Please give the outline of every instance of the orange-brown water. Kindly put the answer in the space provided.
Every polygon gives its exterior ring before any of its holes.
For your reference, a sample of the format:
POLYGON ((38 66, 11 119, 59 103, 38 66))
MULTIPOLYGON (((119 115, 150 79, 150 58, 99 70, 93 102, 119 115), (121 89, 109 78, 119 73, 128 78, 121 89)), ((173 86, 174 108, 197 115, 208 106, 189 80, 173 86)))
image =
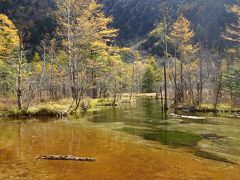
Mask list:
POLYGON ((17 122, 12 122, 0 121, 0 179, 66 179, 72 180, 77 179, 84 179, 88 180, 97 179, 147 179, 145 180, 160 179, 233 179, 240 180, 240 168, 239 166, 206 159, 195 156, 186 150, 181 148, 176 149, 165 146, 158 143, 143 141, 140 137, 128 135, 122 132, 114 131, 87 121, 80 119, 76 121, 55 121, 41 122, 37 121, 17 122), (94 163, 82 162, 36 160, 35 156, 42 155, 56 154, 82 156, 94 157, 98 160, 94 163))

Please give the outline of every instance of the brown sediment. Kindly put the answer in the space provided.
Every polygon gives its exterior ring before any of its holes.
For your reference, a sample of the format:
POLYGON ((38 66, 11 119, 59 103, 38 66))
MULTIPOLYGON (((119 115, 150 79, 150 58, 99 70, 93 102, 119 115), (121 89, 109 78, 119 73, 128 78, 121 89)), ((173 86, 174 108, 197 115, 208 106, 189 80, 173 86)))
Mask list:
POLYGON ((22 178, 25 179, 121 179, 142 179, 146 180, 159 179, 227 179, 236 180, 240 179, 240 166, 220 162, 206 159, 195 156, 184 149, 173 149, 153 142, 152 146, 148 145, 138 137, 127 135, 121 132, 116 132, 99 127, 89 126, 88 125, 74 122, 72 124, 61 122, 38 123, 34 122, 29 124, 24 123, 16 125, 9 124, 2 127, 0 134, 0 143, 15 140, 15 144, 9 148, 1 149, 0 162, 0 180, 5 178, 12 179, 22 178), (94 163, 83 163, 68 161, 59 162, 57 161, 38 161, 34 158, 40 154, 70 154, 96 157, 97 161, 94 163))

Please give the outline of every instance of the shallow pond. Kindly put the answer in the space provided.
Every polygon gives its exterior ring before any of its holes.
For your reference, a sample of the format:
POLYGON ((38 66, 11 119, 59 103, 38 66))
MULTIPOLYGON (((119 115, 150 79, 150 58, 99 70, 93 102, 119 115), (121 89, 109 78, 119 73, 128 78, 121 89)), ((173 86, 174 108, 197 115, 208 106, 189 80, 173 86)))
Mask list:
POLYGON ((100 123, 117 130, 126 132, 130 134, 137 135, 147 140, 159 141, 160 143, 175 147, 188 147, 195 150, 194 154, 217 160, 236 163, 240 163, 240 118, 227 117, 225 114, 192 114, 184 113, 187 115, 198 117, 200 116, 206 119, 182 119, 171 116, 172 113, 166 114, 163 113, 161 107, 161 103, 162 102, 150 99, 137 99, 136 105, 132 107, 127 106, 119 108, 113 109, 111 111, 107 110, 93 113, 89 120, 96 123, 100 123))
POLYGON ((137 99, 136 103, 118 108, 111 108, 98 112, 91 112, 82 114, 77 117, 61 120, 39 120, 35 119, 27 120, 0 120, 0 179, 164 179, 240 179, 240 167, 238 163, 240 162, 240 119, 208 114, 205 120, 199 120, 175 118, 161 112, 161 102, 149 99, 137 99), (39 155, 71 155, 87 157, 95 157, 97 161, 92 163, 85 162, 55 161, 47 161, 34 159, 39 155))

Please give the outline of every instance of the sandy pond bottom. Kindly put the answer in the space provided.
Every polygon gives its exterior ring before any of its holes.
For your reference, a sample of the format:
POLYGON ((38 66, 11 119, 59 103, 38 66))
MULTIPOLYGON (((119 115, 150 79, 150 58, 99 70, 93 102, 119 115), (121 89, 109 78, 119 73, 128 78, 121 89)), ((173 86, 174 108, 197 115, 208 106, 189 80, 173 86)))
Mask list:
POLYGON ((0 179, 66 179, 72 180, 75 179, 85 179, 89 180, 96 179, 142 179, 146 180, 159 179, 232 179, 240 180, 240 166, 202 158, 194 155, 188 149, 182 148, 173 148, 153 142, 144 140, 140 137, 109 129, 102 125, 92 123, 86 120, 64 121, 48 121, 44 122, 32 120, 28 121, 12 122, 0 121, 0 179), (98 160, 94 163, 82 162, 36 160, 35 156, 42 155, 56 154, 82 156, 94 157, 98 160))

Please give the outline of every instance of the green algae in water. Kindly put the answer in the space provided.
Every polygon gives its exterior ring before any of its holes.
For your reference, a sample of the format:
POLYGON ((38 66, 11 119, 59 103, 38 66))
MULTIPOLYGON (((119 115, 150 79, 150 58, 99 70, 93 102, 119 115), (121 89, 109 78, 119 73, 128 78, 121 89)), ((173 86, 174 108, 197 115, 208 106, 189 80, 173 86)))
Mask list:
POLYGON ((202 139, 201 136, 194 134, 186 132, 178 131, 173 131, 160 129, 152 130, 146 129, 128 128, 126 127, 119 130, 122 131, 127 132, 131 134, 140 136, 147 140, 151 140, 160 142, 167 145, 174 146, 195 146, 199 140, 200 141, 202 139))
MULTIPOLYGON (((89 121, 96 123, 112 124, 113 128, 118 130, 122 127, 129 127, 121 129, 121 130, 128 133, 139 136, 147 140, 152 140, 174 147, 189 146, 194 152, 198 150, 206 150, 207 152, 212 151, 211 154, 201 153, 196 153, 196 155, 207 158, 225 162, 225 160, 218 157, 218 156, 223 157, 213 152, 225 153, 227 158, 229 154, 231 160, 231 155, 239 157, 239 153, 240 143, 239 138, 240 128, 240 123, 239 119, 226 117, 221 114, 205 113, 183 113, 184 115, 191 116, 202 116, 207 118, 205 120, 187 119, 177 119, 167 115, 162 112, 161 104, 154 100, 144 99, 137 99, 136 105, 132 106, 122 106, 114 108, 105 109, 99 112, 93 113, 89 113, 87 117, 89 121), (194 147, 201 139, 205 139, 210 146, 202 148, 194 147), (118 124, 113 124, 111 123, 121 122, 122 126, 120 128, 118 124), (232 152, 232 149, 237 149, 237 151, 232 152)), ((237 159, 236 162, 240 162, 237 159)))
POLYGON ((219 161, 227 163, 233 164, 235 163, 231 161, 226 158, 221 157, 205 151, 200 150, 196 150, 194 153, 194 155, 205 158, 217 161, 219 161))

